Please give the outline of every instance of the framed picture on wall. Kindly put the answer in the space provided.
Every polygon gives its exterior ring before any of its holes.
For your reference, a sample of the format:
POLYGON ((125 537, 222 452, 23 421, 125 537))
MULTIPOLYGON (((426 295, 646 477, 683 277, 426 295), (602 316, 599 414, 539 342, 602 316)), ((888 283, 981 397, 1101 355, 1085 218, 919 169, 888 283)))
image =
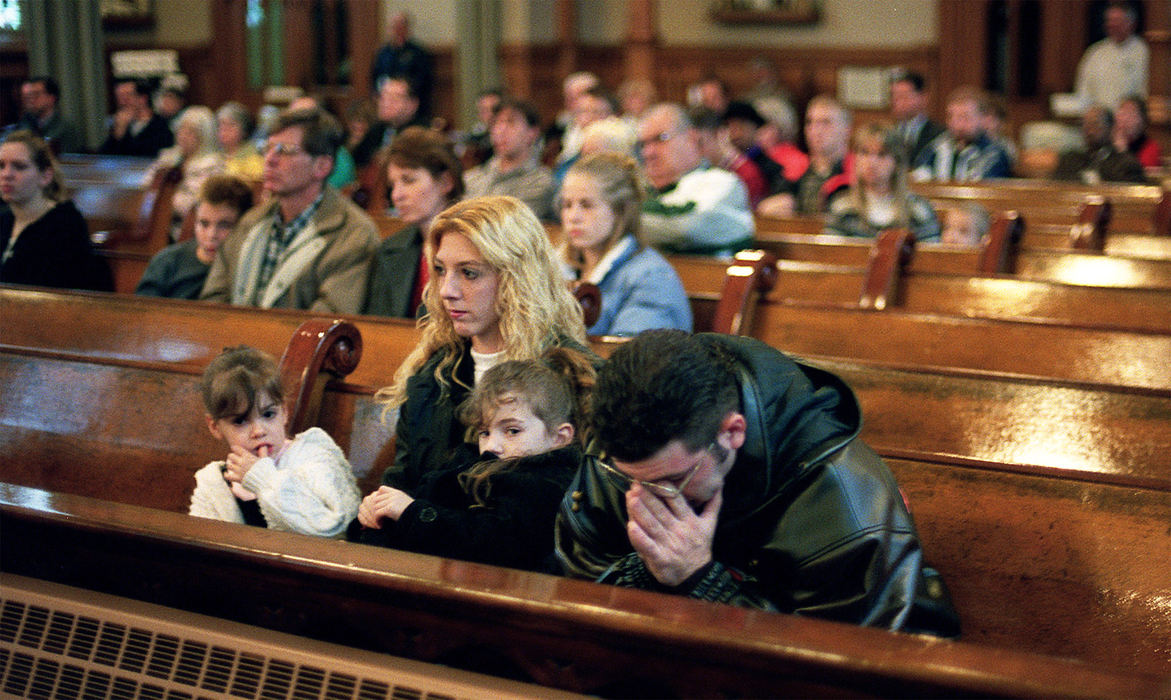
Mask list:
POLYGON ((100 13, 104 27, 132 26, 136 27, 154 25, 154 0, 100 0, 100 13))

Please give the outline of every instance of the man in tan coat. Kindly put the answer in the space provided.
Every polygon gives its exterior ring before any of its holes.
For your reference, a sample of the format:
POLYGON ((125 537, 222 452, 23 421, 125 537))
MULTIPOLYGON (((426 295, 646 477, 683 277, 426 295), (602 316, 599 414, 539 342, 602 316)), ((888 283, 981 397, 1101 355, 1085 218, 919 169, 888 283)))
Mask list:
POLYGON ((326 184, 342 134, 337 121, 318 109, 285 111, 276 122, 264 150, 264 187, 271 199, 245 214, 219 250, 199 299, 270 308, 292 308, 339 313, 359 313, 365 295, 369 264, 379 240, 375 224, 364 212, 326 184))

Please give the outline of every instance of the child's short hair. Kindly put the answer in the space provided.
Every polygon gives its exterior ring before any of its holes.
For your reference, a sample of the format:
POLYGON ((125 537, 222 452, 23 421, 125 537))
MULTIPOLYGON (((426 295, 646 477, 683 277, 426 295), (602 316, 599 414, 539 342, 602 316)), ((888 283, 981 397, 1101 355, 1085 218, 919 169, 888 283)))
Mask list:
POLYGON ((215 175, 208 178, 200 189, 199 202, 206 202, 214 206, 225 205, 229 206, 236 210, 238 216, 251 209, 253 202, 253 195, 252 188, 244 181, 234 176, 228 175, 215 175))
POLYGON ((203 373, 200 388, 206 413, 215 420, 246 415, 251 412, 262 394, 279 403, 284 401, 284 393, 277 363, 270 355, 250 346, 241 345, 226 349, 210 363, 203 373))
POLYGON ((460 418, 470 429, 480 427, 489 420, 498 406, 523 400, 536 417, 550 430, 563 423, 581 424, 588 406, 588 395, 593 385, 595 372, 588 358, 580 352, 564 348, 554 347, 535 360, 515 360, 502 363, 485 372, 461 407, 460 418))

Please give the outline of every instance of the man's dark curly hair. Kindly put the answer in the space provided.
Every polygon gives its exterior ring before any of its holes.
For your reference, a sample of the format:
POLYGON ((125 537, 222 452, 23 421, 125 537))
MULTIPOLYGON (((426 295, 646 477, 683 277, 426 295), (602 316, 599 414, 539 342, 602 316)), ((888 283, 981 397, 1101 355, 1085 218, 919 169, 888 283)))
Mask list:
POLYGON ((609 455, 625 461, 638 461, 651 456, 671 441, 678 439, 692 452, 707 446, 715 439, 724 416, 739 409, 739 385, 731 364, 715 346, 679 330, 646 331, 616 350, 598 373, 593 398, 592 428, 602 447, 609 455))

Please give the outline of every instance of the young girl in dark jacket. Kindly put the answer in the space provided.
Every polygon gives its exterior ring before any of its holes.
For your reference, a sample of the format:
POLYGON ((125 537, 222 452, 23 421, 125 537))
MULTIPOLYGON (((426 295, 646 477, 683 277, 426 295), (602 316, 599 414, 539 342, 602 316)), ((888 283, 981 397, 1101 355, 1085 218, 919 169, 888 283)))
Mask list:
POLYGON ((594 459, 583 454, 576 429, 593 383, 594 369, 588 356, 570 349, 553 348, 536 360, 507 361, 487 371, 461 407, 459 416, 478 440, 480 459, 458 459, 446 468, 427 471, 410 492, 384 485, 364 500, 349 533, 351 540, 454 558, 531 570, 552 571, 553 523, 564 492, 583 460, 594 459))

